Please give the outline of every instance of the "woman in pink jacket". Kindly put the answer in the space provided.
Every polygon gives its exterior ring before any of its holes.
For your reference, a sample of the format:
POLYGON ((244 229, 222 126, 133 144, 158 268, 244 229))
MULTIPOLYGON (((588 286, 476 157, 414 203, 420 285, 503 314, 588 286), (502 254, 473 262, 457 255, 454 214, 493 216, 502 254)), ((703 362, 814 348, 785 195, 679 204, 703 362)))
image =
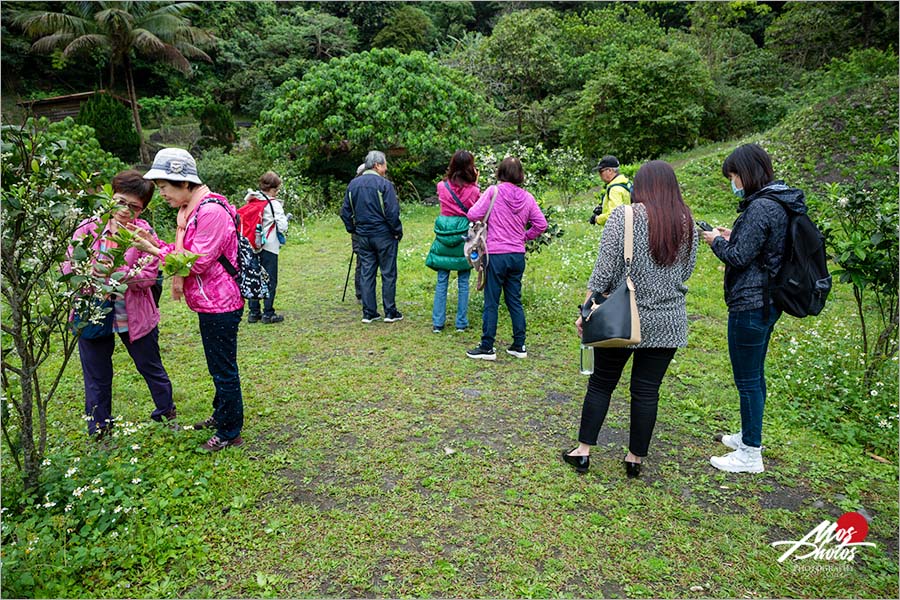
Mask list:
POLYGON ((483 220, 488 212, 486 246, 488 254, 488 262, 485 272, 484 304, 481 344, 475 348, 467 351, 467 357, 475 359, 496 360, 496 352, 494 345, 496 333, 500 294, 502 290, 512 323, 513 343, 507 348, 507 353, 518 358, 527 358, 525 345, 526 327, 525 313, 521 300, 521 282, 525 267, 525 242, 537 238, 547 227, 547 222, 533 196, 519 187, 524 181, 524 170, 519 159, 515 157, 507 157, 500 163, 497 173, 498 184, 487 189, 466 215, 471 222, 483 220))
MULTIPOLYGON (((78 344, 85 385, 85 409, 89 434, 100 440, 110 431, 113 424, 112 409, 113 352, 117 333, 139 372, 144 378, 156 407, 150 416, 154 421, 174 420, 176 416, 172 385, 162 362, 158 343, 160 315, 150 289, 156 281, 160 260, 135 248, 129 248, 124 253, 125 264, 120 270, 126 273, 138 269, 133 275, 123 280, 128 285, 124 294, 109 297, 114 307, 110 316, 111 326, 97 337, 79 336, 78 344)), ((139 172, 132 170, 118 173, 112 180, 113 198, 119 202, 119 209, 114 212, 104 228, 100 230, 100 221, 95 218, 84 221, 74 233, 73 240, 80 240, 88 236, 93 237, 94 263, 98 263, 102 254, 113 248, 115 242, 110 239, 121 228, 133 225, 146 229, 154 239, 155 235, 147 222, 138 218, 152 198, 154 190, 152 183, 144 180, 139 172)), ((73 270, 68 260, 62 267, 67 274, 73 270)), ((70 258, 74 249, 70 245, 68 252, 70 258)))
POLYGON ((186 277, 175 276, 172 280, 172 294, 175 301, 184 298, 189 308, 198 313, 201 337, 209 371, 215 386, 212 417, 194 425, 195 429, 215 429, 215 434, 200 448, 211 452, 242 444, 243 408, 241 385, 237 361, 237 334, 243 311, 244 302, 237 284, 223 267, 225 260, 237 267, 238 243, 235 221, 236 211, 223 196, 213 193, 199 179, 195 159, 186 151, 175 147, 158 151, 151 169, 142 177, 154 181, 162 197, 174 208, 178 208, 176 238, 175 244, 156 244, 152 238, 140 232, 134 245, 161 258, 171 253, 187 251, 200 255, 186 277))

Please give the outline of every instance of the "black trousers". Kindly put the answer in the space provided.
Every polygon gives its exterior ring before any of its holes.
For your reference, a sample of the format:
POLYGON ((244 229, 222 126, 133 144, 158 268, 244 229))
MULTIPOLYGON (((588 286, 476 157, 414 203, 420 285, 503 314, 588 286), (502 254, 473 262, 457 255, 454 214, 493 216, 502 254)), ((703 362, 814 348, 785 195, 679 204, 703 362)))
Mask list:
POLYGON ((395 299, 397 272, 398 240, 388 235, 374 236, 358 236, 357 241, 358 245, 357 256, 361 271, 361 287, 363 311, 364 317, 370 318, 378 316, 376 298, 376 279, 377 271, 381 271, 382 295, 382 301, 386 317, 393 316, 397 311, 395 299))
POLYGON ((643 457, 647 455, 657 415, 660 385, 670 363, 676 353, 676 348, 594 348, 594 373, 590 376, 583 406, 578 440, 583 444, 596 445, 599 433, 608 412, 611 396, 630 357, 634 356, 630 383, 631 403, 629 449, 634 456, 643 457))

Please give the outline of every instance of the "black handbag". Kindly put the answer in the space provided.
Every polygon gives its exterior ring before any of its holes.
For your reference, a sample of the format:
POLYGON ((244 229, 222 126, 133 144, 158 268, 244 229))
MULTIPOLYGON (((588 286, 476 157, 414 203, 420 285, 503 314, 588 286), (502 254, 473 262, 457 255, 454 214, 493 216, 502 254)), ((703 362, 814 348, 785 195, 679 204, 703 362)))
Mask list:
POLYGON ((595 292, 582 307, 582 343, 587 346, 598 347, 623 347, 635 345, 641 341, 639 316, 635 296, 635 287, 630 275, 633 253, 633 214, 631 205, 625 205, 624 250, 625 277, 623 282, 606 297, 595 292))
POLYGON ((72 331, 83 339, 95 339, 112 335, 115 315, 113 301, 106 299, 101 302, 95 300, 94 304, 99 306, 100 309, 106 311, 98 323, 89 323, 81 325, 82 321, 77 313, 74 314, 72 324, 72 331))

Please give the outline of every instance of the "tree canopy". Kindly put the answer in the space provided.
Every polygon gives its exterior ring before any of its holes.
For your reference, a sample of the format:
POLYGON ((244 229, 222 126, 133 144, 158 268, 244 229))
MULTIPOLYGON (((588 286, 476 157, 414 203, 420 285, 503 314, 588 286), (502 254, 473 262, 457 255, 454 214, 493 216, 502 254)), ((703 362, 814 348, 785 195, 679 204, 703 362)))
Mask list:
POLYGON ((376 49, 320 64, 307 72, 302 79, 289 80, 277 91, 274 109, 262 113, 259 124, 259 141, 274 155, 295 155, 303 167, 309 169, 337 156, 351 154, 356 161, 372 148, 391 150, 410 156, 424 155, 430 151, 466 144, 482 110, 487 110, 486 102, 469 88, 473 83, 421 52, 404 54, 394 49, 376 49))

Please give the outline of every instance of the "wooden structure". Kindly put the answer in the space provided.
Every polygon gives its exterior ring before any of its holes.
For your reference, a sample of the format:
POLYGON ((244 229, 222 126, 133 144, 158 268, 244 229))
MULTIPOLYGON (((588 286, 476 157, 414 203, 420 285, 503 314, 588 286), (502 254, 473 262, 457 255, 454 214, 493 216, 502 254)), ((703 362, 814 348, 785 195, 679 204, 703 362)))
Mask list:
MULTIPOLYGON (((62 121, 67 117, 76 118, 80 110, 82 104, 98 93, 109 93, 104 90, 85 92, 35 100, 18 101, 17 105, 22 107, 29 113, 37 117, 46 117, 52 122, 62 121)), ((118 95, 110 94, 115 98, 131 109, 131 101, 118 95)))

